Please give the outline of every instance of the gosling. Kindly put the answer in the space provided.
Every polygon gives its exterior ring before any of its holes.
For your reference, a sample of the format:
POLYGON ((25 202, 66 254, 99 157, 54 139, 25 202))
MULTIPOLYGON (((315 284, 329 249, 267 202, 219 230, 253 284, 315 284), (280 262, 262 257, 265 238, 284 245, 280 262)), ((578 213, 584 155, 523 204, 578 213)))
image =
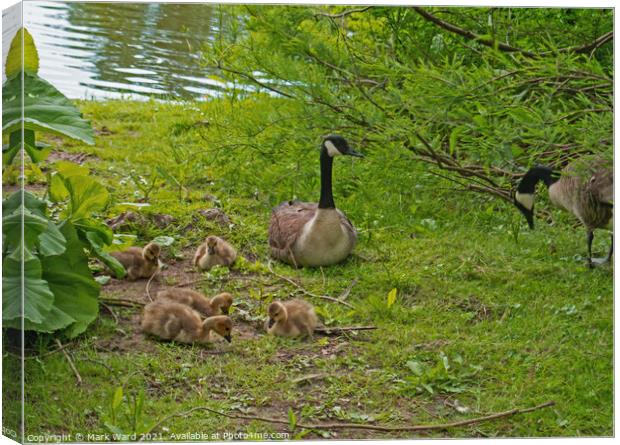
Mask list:
POLYGON ((209 270, 216 265, 228 266, 232 265, 236 258, 236 250, 227 242, 221 238, 216 236, 209 236, 204 243, 200 245, 196 252, 193 260, 193 264, 202 270, 209 270))
POLYGON ((124 251, 113 252, 109 253, 123 265, 127 272, 127 278, 132 281, 142 278, 150 278, 155 273, 159 266, 160 246, 154 243, 148 243, 144 248, 136 247, 131 247, 124 251))
POLYGON ((231 342, 232 321, 228 316, 220 315, 207 318, 203 323, 198 312, 186 305, 168 301, 156 301, 145 305, 141 325, 143 332, 150 334, 165 340, 172 340, 182 343, 198 343, 205 344, 213 341, 211 333, 215 332, 224 338, 227 342, 231 342))
POLYGON ((177 288, 170 289, 158 292, 156 298, 157 301, 169 301, 189 306, 204 316, 228 315, 233 302, 233 298, 231 294, 226 292, 221 293, 210 299, 206 297, 202 294, 194 290, 177 288))
POLYGON ((271 303, 268 308, 268 319, 266 323, 266 327, 268 334, 272 335, 288 337, 307 336, 311 337, 318 322, 313 306, 302 300, 296 299, 285 302, 276 301, 271 303))

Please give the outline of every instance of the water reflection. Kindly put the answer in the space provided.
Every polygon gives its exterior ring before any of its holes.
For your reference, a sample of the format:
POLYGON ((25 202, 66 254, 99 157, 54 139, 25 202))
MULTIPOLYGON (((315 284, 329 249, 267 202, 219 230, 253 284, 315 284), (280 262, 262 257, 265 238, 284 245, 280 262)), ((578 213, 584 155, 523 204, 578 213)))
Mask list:
POLYGON ((199 62, 201 47, 213 36, 217 23, 217 5, 199 4, 137 3, 92 3, 26 2, 24 6, 24 23, 33 36, 41 57, 41 76, 52 83, 70 98, 148 97, 153 96, 165 99, 185 99, 217 94, 224 86, 211 78, 199 62))

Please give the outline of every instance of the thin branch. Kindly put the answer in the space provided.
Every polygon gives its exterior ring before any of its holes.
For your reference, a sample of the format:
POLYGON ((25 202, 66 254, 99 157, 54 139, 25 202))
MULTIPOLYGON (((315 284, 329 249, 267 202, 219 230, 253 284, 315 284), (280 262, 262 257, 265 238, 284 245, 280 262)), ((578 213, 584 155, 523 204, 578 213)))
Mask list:
POLYGON ((140 307, 144 306, 144 303, 143 303, 136 301, 126 299, 114 298, 100 298, 100 302, 102 302, 112 306, 135 307, 140 307))
POLYGON ((334 335, 335 336, 339 335, 345 332, 356 331, 376 330, 378 328, 375 326, 351 326, 347 327, 323 327, 315 328, 314 332, 321 335, 330 336, 334 335))
MULTIPOLYGON (((471 425, 498 419, 531 412, 556 405, 554 401, 549 401, 533 407, 522 409, 513 409, 506 411, 492 414, 482 417, 474 418, 450 423, 407 426, 395 426, 395 427, 375 425, 348 423, 310 424, 297 423, 296 427, 301 429, 316 430, 327 430, 356 429, 386 432, 401 432, 443 430, 458 427, 471 425)), ((146 436, 167 421, 176 417, 186 417, 190 414, 197 411, 206 411, 216 415, 233 419, 246 420, 255 420, 269 423, 285 425, 290 425, 289 420, 270 418, 258 416, 229 414, 206 407, 202 406, 178 413, 175 413, 165 417, 150 428, 142 437, 146 436)))
POLYGON ((341 294, 338 298, 340 300, 346 300, 348 297, 352 289, 358 282, 358 280, 357 279, 353 279, 349 285, 341 294))
POLYGON ((525 50, 505 44, 493 39, 487 39, 475 33, 440 19, 432 14, 419 7, 412 8, 425 19, 450 32, 454 33, 471 40, 474 40, 485 46, 496 48, 502 51, 518 53, 531 58, 535 58, 554 54, 571 52, 580 54, 596 50, 606 43, 613 40, 613 31, 606 33, 590 43, 582 45, 562 48, 554 50, 537 53, 525 50))
POLYGON ((55 339, 55 341, 60 351, 61 349, 65 357, 69 364, 69 365, 76 377, 78 386, 82 384, 82 379, 73 361, 70 356, 64 348, 62 344, 59 339, 55 339))
POLYGON ((158 266, 149 279, 147 283, 145 288, 145 292, 149 300, 152 302, 154 301, 150 294, 150 285, 152 281, 157 274, 160 270, 159 264, 158 266))
POLYGON ((442 20, 430 13, 419 7, 414 6, 413 9, 425 19, 448 31, 462 36, 468 39, 476 41, 483 45, 490 47, 496 47, 505 52, 514 52, 522 54, 528 57, 537 57, 535 53, 511 46, 492 39, 486 39, 471 31, 459 27, 448 22, 442 20))
POLYGON ((373 7, 371 6, 367 6, 367 7, 356 9, 348 10, 338 14, 316 13, 314 17, 319 16, 327 17, 333 19, 342 18, 348 15, 355 13, 362 13, 367 11, 371 9, 373 7))
POLYGON ((268 262, 268 268, 270 273, 278 278, 287 282, 294 286, 306 295, 313 297, 327 300, 342 304, 352 309, 356 309, 354 306, 344 301, 340 300, 336 298, 325 295, 320 295, 310 292, 293 280, 285 276, 279 274, 275 272, 271 266, 271 262, 268 262))

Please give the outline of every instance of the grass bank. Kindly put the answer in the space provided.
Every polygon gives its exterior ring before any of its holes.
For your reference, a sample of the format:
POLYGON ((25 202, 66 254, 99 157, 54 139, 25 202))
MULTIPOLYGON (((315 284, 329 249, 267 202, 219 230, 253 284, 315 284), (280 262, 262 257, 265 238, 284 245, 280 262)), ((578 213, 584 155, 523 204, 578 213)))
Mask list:
MULTIPOLYGON (((271 207, 284 199, 318 200, 317 132, 311 127, 285 130, 262 129, 253 146, 245 146, 221 124, 228 119, 251 119, 255 112, 287 114, 281 103, 248 104, 241 112, 223 102, 180 105, 115 101, 82 103, 81 108, 97 130, 95 147, 48 139, 57 149, 50 162, 64 157, 82 162, 107 185, 115 200, 105 217, 112 218, 129 209, 139 217, 118 226, 117 233, 135 234, 140 245, 158 235, 174 236, 175 242, 164 254, 168 266, 152 290, 190 282, 210 295, 222 289, 235 293, 238 302, 233 315, 238 330, 231 346, 219 343, 208 349, 156 342, 139 334, 139 307, 122 307, 109 300, 122 299, 145 303, 144 281, 128 284, 113 280, 102 288, 102 297, 108 300, 95 324, 68 347, 84 383, 79 386, 62 352, 26 360, 26 434, 131 432, 153 430, 155 440, 181 439, 180 434, 191 432, 268 434, 290 433, 289 437, 372 438, 506 436, 572 436, 612 434, 613 268, 587 269, 580 256, 585 252, 585 235, 567 215, 552 210, 552 224, 539 223, 536 231, 529 231, 515 208, 491 198, 459 192, 410 160, 405 150, 368 147, 365 160, 336 160, 335 200, 361 232, 355 254, 343 264, 321 270, 298 270, 274 264, 274 272, 294 280, 310 293, 345 298, 349 306, 307 296, 268 270, 267 229, 271 207), (294 295, 310 299, 326 325, 376 325, 376 331, 303 341, 265 337, 259 325, 269 301, 294 295), (554 407, 518 416, 432 433, 308 430, 292 424, 343 422, 390 425, 444 423, 547 402, 556 401, 554 407), (198 243, 213 232, 236 244, 243 258, 234 269, 199 275, 188 264, 198 243), (203 411, 167 418, 199 406, 235 415, 256 415, 289 421, 291 425, 227 418, 203 411), (138 210, 123 203, 140 201, 151 204, 138 210), (396 300, 389 306, 388 295, 395 288, 396 300), (210 208, 219 208, 224 214, 202 213, 210 208)), ((15 361, 5 355, 5 380, 17 372, 15 361)), ((607 249, 608 235, 599 234, 595 241, 597 252, 607 249)), ((41 340, 35 347, 43 354, 55 347, 41 340)))

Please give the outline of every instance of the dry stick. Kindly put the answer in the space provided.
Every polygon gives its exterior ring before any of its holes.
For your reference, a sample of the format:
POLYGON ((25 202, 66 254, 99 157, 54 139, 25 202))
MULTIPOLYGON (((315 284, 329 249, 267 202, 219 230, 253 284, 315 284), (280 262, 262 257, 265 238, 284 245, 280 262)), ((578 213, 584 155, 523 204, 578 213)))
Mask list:
POLYGON ((114 311, 106 304, 102 302, 99 303, 112 315, 114 319, 116 324, 118 325, 119 321, 118 317, 114 311))
POLYGON ((348 327, 323 327, 315 328, 314 333, 325 335, 327 336, 332 335, 338 335, 345 332, 353 331, 374 330, 378 328, 375 326, 350 326, 348 327))
POLYGON ((149 288, 150 290, 150 285, 153 279, 157 274, 160 270, 159 264, 158 266, 149 279, 146 285, 145 290, 147 296, 150 301, 153 302, 153 300, 150 294, 149 288))
POLYGON ((297 288, 302 292, 307 295, 313 297, 327 300, 339 303, 344 305, 352 309, 356 309, 354 306, 344 301, 340 300, 336 298, 325 295, 320 295, 312 293, 307 290, 293 280, 285 276, 277 274, 272 268, 270 261, 267 266, 271 274, 291 284, 297 288))
MULTIPOLYGON (((411 426, 398 426, 394 427, 374 425, 347 423, 315 424, 305 424, 297 423, 296 427, 303 429, 316 430, 357 429, 369 430, 385 432, 402 432, 421 431, 440 430, 480 423, 501 418, 532 412, 555 405, 555 401, 549 401, 539 405, 523 409, 514 409, 481 417, 443 424, 435 424, 411 426)), ((257 420, 277 424, 290 425, 289 421, 285 420, 256 416, 228 414, 206 407, 196 407, 187 411, 170 415, 157 422, 145 435, 146 436, 156 428, 168 420, 175 417, 185 417, 193 412, 201 410, 232 419, 249 420, 257 420)))
POLYGON ((112 306, 135 307, 139 307, 144 306, 144 303, 139 302, 131 300, 116 298, 100 298, 100 301, 112 306))
POLYGON ((339 297, 338 299, 342 301, 347 299, 353 287, 357 284, 358 280, 356 279, 354 279, 349 285, 342 293, 339 297))
POLYGON ((55 339, 56 344, 58 345, 58 349, 62 349, 62 351, 72 370, 76 377, 78 386, 82 384, 82 379, 73 361, 70 356, 64 348, 62 344, 59 339, 55 339))

